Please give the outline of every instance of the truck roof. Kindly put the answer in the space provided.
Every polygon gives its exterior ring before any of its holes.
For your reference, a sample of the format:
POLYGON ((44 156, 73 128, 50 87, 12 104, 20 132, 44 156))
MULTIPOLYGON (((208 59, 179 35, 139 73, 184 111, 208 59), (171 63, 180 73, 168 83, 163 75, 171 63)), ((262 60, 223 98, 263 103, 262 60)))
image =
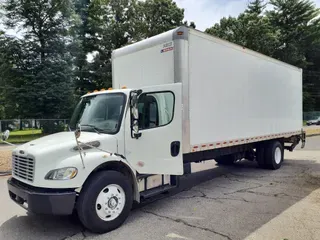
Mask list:
POLYGON ((132 89, 129 89, 124 88, 120 89, 110 89, 106 90, 104 89, 100 90, 96 90, 93 92, 89 92, 86 94, 82 96, 81 97, 81 98, 89 96, 99 95, 109 93, 123 93, 127 95, 129 94, 132 89))
POLYGON ((293 68, 297 70, 302 71, 302 69, 293 65, 279 60, 261 53, 231 42, 215 36, 195 29, 184 26, 181 26, 168 31, 129 45, 123 47, 112 51, 112 58, 115 58, 130 54, 156 45, 177 39, 183 39, 188 40, 190 32, 191 32, 212 41, 218 42, 224 45, 228 45, 228 46, 249 54, 257 56, 266 60, 272 61, 288 67, 293 68))
MULTIPOLYGON (((151 37, 140 41, 123 47, 118 49, 113 50, 112 55, 113 58, 119 57, 125 55, 142 50, 156 45, 162 42, 166 42, 169 40, 174 40, 177 32, 182 31, 187 29, 186 27, 182 26, 157 35, 151 37)), ((186 38, 187 36, 187 31, 185 34, 186 38)))

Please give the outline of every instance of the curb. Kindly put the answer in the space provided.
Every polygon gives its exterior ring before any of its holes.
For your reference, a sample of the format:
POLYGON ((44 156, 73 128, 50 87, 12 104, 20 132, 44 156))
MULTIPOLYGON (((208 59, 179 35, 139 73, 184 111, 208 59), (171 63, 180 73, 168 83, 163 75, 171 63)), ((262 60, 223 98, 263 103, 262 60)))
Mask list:
POLYGON ((11 173, 11 169, 10 171, 0 171, 0 177, 7 176, 11 175, 12 171, 11 173))
POLYGON ((306 133, 306 135, 307 137, 316 136, 320 135, 320 128, 315 128, 311 129, 304 129, 306 133))

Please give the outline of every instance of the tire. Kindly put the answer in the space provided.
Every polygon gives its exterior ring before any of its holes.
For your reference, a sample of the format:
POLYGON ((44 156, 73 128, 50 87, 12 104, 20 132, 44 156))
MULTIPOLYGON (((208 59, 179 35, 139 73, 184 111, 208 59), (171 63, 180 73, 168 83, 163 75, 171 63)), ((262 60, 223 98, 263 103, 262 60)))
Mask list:
POLYGON ((77 210, 79 218, 84 227, 95 233, 105 233, 113 230, 119 227, 127 218, 133 205, 133 194, 131 185, 128 177, 117 171, 101 171, 93 175, 84 186, 77 202, 77 210), (125 198, 124 205, 121 201, 125 198))
POLYGON ((227 155, 219 157, 218 157, 214 160, 216 161, 218 165, 232 165, 235 161, 234 155, 227 155))
POLYGON ((272 141, 266 144, 265 153, 265 160, 266 168, 273 170, 279 169, 281 166, 283 162, 284 156, 284 147, 282 143, 278 141, 272 141))

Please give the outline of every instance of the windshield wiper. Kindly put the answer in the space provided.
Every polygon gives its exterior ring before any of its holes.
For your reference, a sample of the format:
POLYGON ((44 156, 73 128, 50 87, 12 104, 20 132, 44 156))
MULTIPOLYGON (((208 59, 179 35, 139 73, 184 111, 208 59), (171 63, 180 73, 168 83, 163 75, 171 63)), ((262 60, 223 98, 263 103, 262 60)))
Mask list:
POLYGON ((85 124, 80 126, 87 127, 91 127, 95 132, 99 134, 104 133, 104 130, 96 127, 96 126, 88 124, 85 124))

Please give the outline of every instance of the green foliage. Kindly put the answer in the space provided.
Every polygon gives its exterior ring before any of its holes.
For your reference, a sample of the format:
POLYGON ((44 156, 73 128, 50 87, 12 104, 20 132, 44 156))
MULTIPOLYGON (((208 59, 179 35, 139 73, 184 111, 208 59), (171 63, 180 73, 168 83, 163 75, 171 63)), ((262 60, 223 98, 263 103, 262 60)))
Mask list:
POLYGON ((145 1, 138 1, 137 8, 137 14, 139 26, 139 32, 143 34, 140 37, 144 38, 151 37, 169 30, 181 25, 184 17, 184 10, 177 7, 176 3, 172 0, 147 0, 145 1))
POLYGON ((184 21, 183 25, 188 27, 191 28, 196 29, 196 25, 195 22, 192 21, 192 23, 191 21, 189 25, 188 21, 184 21))
POLYGON ((304 92, 303 96, 304 102, 304 111, 320 110, 320 77, 319 73, 320 69, 319 61, 320 26, 319 10, 314 3, 308 0, 288 0, 284 1, 280 0, 271 0, 270 3, 274 6, 274 10, 267 12, 267 14, 272 24, 279 32, 279 44, 274 54, 274 57, 304 69, 304 86, 303 88, 304 92))
POLYGON ((306 56, 306 51, 315 41, 319 41, 320 37, 319 19, 315 20, 316 17, 319 16, 319 11, 315 6, 315 4, 308 0, 271 0, 270 3, 275 9, 266 13, 274 28, 276 28, 279 32, 279 45, 275 53, 275 57, 281 59, 281 60, 299 67, 306 67, 308 63, 306 56))
POLYGON ((207 29, 206 32, 229 41, 246 47, 267 55, 272 56, 278 43, 278 35, 277 31, 271 24, 269 19, 263 13, 266 5, 264 4, 262 0, 256 0, 248 4, 248 9, 246 9, 244 13, 240 14, 237 18, 234 17, 222 18, 219 23, 215 24, 212 28, 207 29))
POLYGON ((52 0, 48 1, 28 0, 24 1, 16 0, 6 0, 3 6, 5 13, 5 23, 7 27, 19 27, 23 29, 23 38, 20 40, 15 39, 11 40, 5 37, 7 44, 12 47, 15 51, 7 50, 3 52, 8 59, 12 59, 11 66, 0 65, 8 69, 8 73, 5 77, 8 84, 6 88, 7 93, 5 98, 8 105, 8 117, 12 117, 57 118, 69 116, 72 105, 72 69, 70 53, 68 53, 68 31, 69 21, 72 9, 71 1, 65 0, 52 0))
POLYGON ((50 120, 46 121, 41 121, 41 124, 42 132, 45 136, 47 134, 51 134, 59 132, 65 131, 65 125, 61 122, 58 121, 58 122, 50 120))

